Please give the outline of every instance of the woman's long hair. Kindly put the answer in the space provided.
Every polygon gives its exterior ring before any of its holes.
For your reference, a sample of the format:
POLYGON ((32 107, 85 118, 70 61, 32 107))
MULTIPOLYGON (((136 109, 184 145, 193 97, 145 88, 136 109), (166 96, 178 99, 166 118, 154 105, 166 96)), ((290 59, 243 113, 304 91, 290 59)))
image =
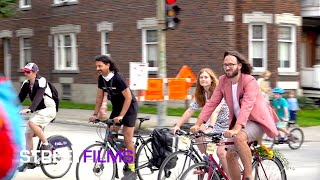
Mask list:
POLYGON ((240 53, 236 51, 225 51, 224 56, 224 58, 229 55, 233 56, 237 58, 238 63, 241 63, 242 64, 241 73, 248 74, 252 75, 251 74, 253 70, 253 68, 251 64, 247 62, 246 61, 243 55, 240 53))
POLYGON ((95 57, 95 61, 100 61, 107 65, 108 64, 110 64, 109 70, 112 71, 116 72, 114 73, 119 72, 119 70, 117 66, 113 60, 108 56, 104 55, 99 55, 95 57))
POLYGON ((204 106, 206 102, 205 89, 200 84, 200 75, 205 72, 208 73, 212 81, 209 90, 209 99, 212 95, 214 90, 218 84, 218 80, 216 76, 213 71, 209 68, 204 68, 200 70, 197 77, 197 82, 196 86, 195 97, 196 101, 200 107, 202 107, 204 106))

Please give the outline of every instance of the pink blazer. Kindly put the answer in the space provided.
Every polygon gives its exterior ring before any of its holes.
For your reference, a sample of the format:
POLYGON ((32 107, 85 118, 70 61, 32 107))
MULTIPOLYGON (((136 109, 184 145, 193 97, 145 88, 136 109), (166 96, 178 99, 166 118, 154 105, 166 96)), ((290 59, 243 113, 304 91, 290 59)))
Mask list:
MULTIPOLYGON (((245 127, 248 120, 251 120, 257 122, 267 135, 272 138, 278 135, 278 131, 275 125, 275 123, 279 121, 279 119, 273 109, 269 102, 266 101, 262 94, 258 84, 253 76, 245 74, 241 74, 238 84, 237 93, 238 101, 240 104, 240 113, 237 119, 236 123, 242 125, 242 127, 245 127)), ((234 113, 232 94, 232 81, 224 75, 219 77, 219 83, 218 87, 214 91, 214 92, 210 99, 205 105, 200 113, 199 118, 205 121, 207 121, 214 110, 220 103, 222 98, 224 98, 229 108, 229 118, 228 122, 230 126, 234 113)))

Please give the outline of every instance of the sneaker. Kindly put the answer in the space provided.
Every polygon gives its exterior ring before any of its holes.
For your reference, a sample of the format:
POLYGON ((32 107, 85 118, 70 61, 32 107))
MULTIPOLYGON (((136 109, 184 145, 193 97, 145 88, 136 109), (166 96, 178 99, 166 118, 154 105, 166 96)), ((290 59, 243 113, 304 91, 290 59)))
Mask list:
POLYGON ((123 172, 124 176, 128 171, 131 171, 129 168, 127 163, 126 162, 123 168, 123 172))
POLYGON ((23 172, 27 169, 34 169, 36 167, 35 163, 25 163, 23 164, 17 168, 18 172, 23 172))
MULTIPOLYGON (((44 150, 52 150, 53 148, 53 147, 50 143, 47 145, 42 144, 41 148, 39 149, 44 150)), ((48 156, 50 154, 48 153, 44 153, 45 156, 48 156)))
POLYGON ((49 150, 53 149, 53 147, 50 143, 47 145, 42 144, 41 149, 42 150, 49 150))
POLYGON ((137 176, 135 172, 129 171, 124 174, 124 177, 121 178, 121 180, 136 180, 137 178, 137 176))

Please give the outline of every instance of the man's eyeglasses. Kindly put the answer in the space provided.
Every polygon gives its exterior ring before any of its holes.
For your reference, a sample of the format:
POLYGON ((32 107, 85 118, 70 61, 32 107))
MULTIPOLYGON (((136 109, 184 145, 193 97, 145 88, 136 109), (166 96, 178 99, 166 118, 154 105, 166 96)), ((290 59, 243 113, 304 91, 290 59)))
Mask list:
POLYGON ((223 68, 228 68, 226 67, 232 68, 236 65, 238 64, 228 63, 230 64, 223 64, 223 68))

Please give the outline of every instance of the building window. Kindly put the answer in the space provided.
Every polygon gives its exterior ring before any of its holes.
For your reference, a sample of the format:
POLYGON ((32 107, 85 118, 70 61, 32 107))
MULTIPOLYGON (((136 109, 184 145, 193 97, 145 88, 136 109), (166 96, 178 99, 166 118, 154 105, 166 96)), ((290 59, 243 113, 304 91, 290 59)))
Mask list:
POLYGON ((100 33, 102 34, 101 37, 101 43, 102 41, 101 48, 101 52, 102 54, 110 56, 110 43, 109 36, 109 32, 104 31, 100 33))
POLYGON ((145 63, 149 63, 149 71, 158 71, 158 66, 157 62, 158 58, 157 59, 158 53, 158 43, 157 30, 153 30, 145 29, 143 31, 143 62, 145 63))
POLYGON ((282 71, 289 72, 287 71, 293 72, 295 71, 296 57, 295 35, 295 30, 294 26, 281 26, 279 27, 278 38, 278 44, 279 42, 278 49, 279 69, 280 73, 282 71))
POLYGON ((251 63, 254 67, 256 71, 263 71, 267 69, 267 44, 266 25, 264 24, 251 24, 249 27, 249 58, 251 63))
POLYGON ((75 33, 72 33, 68 34, 57 34, 54 36, 55 52, 55 70, 78 70, 77 52, 76 39, 76 35, 75 33))
POLYGON ((78 0, 54 0, 54 4, 59 5, 59 4, 63 4, 67 3, 68 4, 69 3, 78 2, 78 0))
POLYGON ((63 91, 62 95, 62 99, 65 100, 71 100, 71 84, 68 84, 62 83, 62 93, 63 91))
POLYGON ((31 8, 31 0, 20 0, 20 4, 19 2, 20 5, 20 8, 31 8))
POLYGON ((20 67, 22 67, 31 62, 31 38, 27 37, 20 37, 20 67))

